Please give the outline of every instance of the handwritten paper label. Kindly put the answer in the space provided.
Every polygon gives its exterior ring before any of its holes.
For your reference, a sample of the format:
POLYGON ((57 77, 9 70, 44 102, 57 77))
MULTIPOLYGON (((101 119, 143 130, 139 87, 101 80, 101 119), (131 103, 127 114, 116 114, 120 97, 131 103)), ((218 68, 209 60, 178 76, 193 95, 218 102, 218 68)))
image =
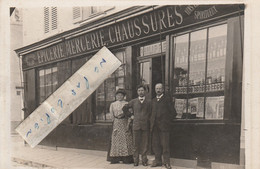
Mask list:
POLYGON ((56 127, 69 115, 86 99, 97 89, 99 85, 115 71, 121 64, 121 62, 105 47, 104 47, 98 52, 86 63, 76 72, 61 86, 50 96, 27 118, 15 129, 31 147, 35 147, 39 143, 56 127))

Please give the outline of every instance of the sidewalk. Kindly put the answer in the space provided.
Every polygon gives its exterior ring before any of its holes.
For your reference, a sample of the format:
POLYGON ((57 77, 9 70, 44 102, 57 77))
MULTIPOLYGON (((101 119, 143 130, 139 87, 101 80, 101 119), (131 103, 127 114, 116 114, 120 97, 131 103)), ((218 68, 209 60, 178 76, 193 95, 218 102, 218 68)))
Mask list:
MULTIPOLYGON (((13 145, 11 154, 12 160, 16 167, 24 168, 21 166, 26 166, 34 168, 43 168, 50 169, 54 168, 63 169, 118 169, 133 169, 131 168, 140 169, 148 169, 152 168, 149 166, 143 167, 145 166, 139 165, 138 167, 134 167, 133 164, 110 164, 106 159, 107 152, 103 151, 84 150, 78 149, 58 148, 57 150, 54 148, 48 148, 41 146, 36 146, 35 148, 31 148, 27 145, 25 146, 22 139, 18 136, 12 136, 13 145)), ((191 169, 195 167, 183 167, 174 165, 172 169, 191 169)), ((154 157, 149 155, 149 163, 150 165, 154 157)), ((164 169, 164 167, 157 167, 154 169, 164 169)))
MULTIPOLYGON (((55 148, 40 146, 36 146, 35 148, 31 148, 27 145, 25 146, 22 139, 17 135, 12 137, 12 149, 11 158, 13 164, 16 169, 34 169, 38 168, 51 169, 55 168, 60 169, 134 169, 151 169, 151 163, 154 158, 153 156, 148 156, 149 161, 148 162, 149 165, 145 167, 141 165, 134 167, 133 164, 111 164, 106 161, 106 157, 107 153, 104 151, 98 151, 77 149, 65 148, 55 148)), ((192 160, 175 159, 171 159, 172 167, 174 169, 196 169, 196 162, 192 160)), ((217 166, 213 168, 226 169, 243 169, 236 166, 232 166, 227 168, 222 166, 217 166)), ((166 169, 163 167, 157 167, 153 169, 166 169)))

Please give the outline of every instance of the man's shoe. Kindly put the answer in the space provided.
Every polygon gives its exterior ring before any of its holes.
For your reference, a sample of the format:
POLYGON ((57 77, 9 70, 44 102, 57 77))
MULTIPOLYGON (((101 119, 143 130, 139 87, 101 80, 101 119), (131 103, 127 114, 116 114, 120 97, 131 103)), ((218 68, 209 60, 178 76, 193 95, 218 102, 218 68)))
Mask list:
POLYGON ((119 161, 111 161, 110 164, 115 164, 119 163, 119 161))
POLYGON ((151 167, 163 166, 162 165, 162 163, 154 161, 153 160, 151 167))
POLYGON ((136 162, 134 162, 134 166, 138 166, 138 163, 136 162))
POLYGON ((169 164, 165 164, 165 167, 168 169, 172 169, 171 165, 169 164))
POLYGON ((143 167, 144 166, 148 166, 147 160, 146 162, 142 162, 143 167))

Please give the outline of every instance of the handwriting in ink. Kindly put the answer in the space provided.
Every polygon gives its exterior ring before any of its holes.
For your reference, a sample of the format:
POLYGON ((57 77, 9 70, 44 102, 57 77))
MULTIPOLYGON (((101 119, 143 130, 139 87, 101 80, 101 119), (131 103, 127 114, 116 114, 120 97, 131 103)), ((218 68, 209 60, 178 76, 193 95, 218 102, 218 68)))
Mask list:
POLYGON ((102 64, 107 62, 106 61, 103 57, 101 63, 100 61, 100 66, 103 67, 102 64))
POLYGON ((51 111, 53 114, 55 111, 55 110, 52 106, 51 111))
POLYGON ((76 95, 76 92, 74 90, 70 90, 72 91, 72 95, 76 95))
POLYGON ((38 129, 39 129, 39 124, 37 123, 35 123, 35 128, 38 129))
POLYGON ((98 67, 96 66, 94 70, 94 71, 98 73, 99 71, 98 67))
POLYGON ((88 79, 84 76, 84 78, 86 81, 86 88, 89 89, 89 83, 88 79))
POLYGON ((50 124, 51 122, 50 117, 48 113, 46 113, 47 119, 47 123, 50 124))
POLYGON ((27 132, 26 136, 27 138, 29 134, 33 132, 32 131, 31 129, 27 132))
POLYGON ((59 105, 62 109, 63 105, 62 100, 60 98, 58 101, 58 107, 59 105))
POLYGON ((79 81, 77 87, 80 88, 80 83, 79 81))

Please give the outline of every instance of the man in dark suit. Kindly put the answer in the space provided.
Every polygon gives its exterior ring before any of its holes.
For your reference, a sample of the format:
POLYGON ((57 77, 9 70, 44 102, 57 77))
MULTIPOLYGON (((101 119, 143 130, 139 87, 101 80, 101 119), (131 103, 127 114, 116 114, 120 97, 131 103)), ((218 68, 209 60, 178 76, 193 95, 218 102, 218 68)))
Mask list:
POLYGON ((141 154, 143 166, 147 166, 148 159, 147 158, 148 145, 149 131, 149 123, 151 111, 151 107, 150 100, 148 100, 145 96, 145 88, 143 85, 139 85, 137 88, 138 99, 137 97, 129 102, 129 107, 132 108, 134 115, 133 124, 133 128, 134 148, 134 156, 133 154, 134 160, 134 166, 138 166, 139 162, 139 153, 141 154))
POLYGON ((151 122, 150 129, 152 133, 152 145, 153 151, 155 155, 155 159, 152 164, 152 167, 161 166, 162 166, 162 155, 164 164, 167 169, 171 169, 170 160, 170 153, 169 140, 171 121, 177 114, 171 97, 165 95, 164 93, 164 89, 163 84, 159 83, 155 85, 156 98, 155 96, 152 101, 152 107, 151 122))

